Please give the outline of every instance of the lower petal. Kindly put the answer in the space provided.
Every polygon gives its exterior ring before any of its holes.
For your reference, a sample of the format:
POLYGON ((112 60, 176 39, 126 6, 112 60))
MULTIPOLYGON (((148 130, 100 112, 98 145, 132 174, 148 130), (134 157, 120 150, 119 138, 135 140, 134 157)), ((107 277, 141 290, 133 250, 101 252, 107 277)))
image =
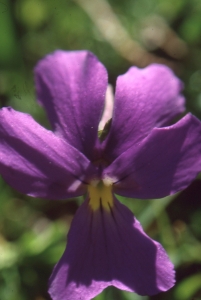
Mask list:
POLYGON ((174 284, 174 273, 173 266, 164 250, 160 244, 154 241, 145 234, 140 224, 135 218, 129 209, 123 205, 116 198, 109 212, 101 206, 98 210, 94 211, 89 207, 89 200, 85 201, 78 210, 73 220, 71 228, 68 235, 68 245, 62 257, 54 269, 50 279, 50 285, 49 292, 53 300, 87 300, 91 299, 100 293, 106 287, 112 285, 120 289, 135 292, 141 295, 153 295, 171 288, 174 284))

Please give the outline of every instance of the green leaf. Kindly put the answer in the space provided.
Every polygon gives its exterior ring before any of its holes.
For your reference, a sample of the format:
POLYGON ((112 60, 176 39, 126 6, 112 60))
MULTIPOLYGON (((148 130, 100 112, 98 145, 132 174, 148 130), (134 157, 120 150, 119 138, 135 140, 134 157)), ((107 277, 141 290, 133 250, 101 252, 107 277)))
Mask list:
POLYGON ((199 273, 194 275, 193 275, 185 279, 179 284, 177 286, 175 290, 175 298, 179 300, 187 300, 192 299, 193 295, 195 295, 197 291, 201 288, 201 273, 199 273))

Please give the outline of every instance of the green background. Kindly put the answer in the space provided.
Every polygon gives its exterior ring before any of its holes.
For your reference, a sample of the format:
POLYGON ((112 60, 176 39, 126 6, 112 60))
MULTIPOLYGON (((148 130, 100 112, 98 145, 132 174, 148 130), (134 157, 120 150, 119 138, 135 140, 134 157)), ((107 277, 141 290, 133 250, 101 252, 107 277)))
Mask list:
MULTIPOLYGON (((124 73, 132 65, 144 66, 154 61, 169 64, 185 84, 184 94, 187 100, 187 109, 201 119, 201 0, 105 0, 77 1, 59 0, 1 0, 0 5, 0 103, 2 107, 10 105, 17 110, 29 113, 44 126, 49 127, 45 112, 35 101, 35 95, 32 69, 37 61, 46 54, 59 48, 68 50, 87 49, 95 53, 108 70, 110 83, 114 85, 118 75, 124 73)), ((66 234, 73 216, 82 199, 74 199, 66 201, 49 201, 27 197, 13 190, 1 179, 0 184, 0 300, 48 300, 47 285, 51 270, 62 254, 66 243, 66 234)), ((162 244, 168 253, 176 268, 176 286, 169 291, 150 297, 120 291, 111 287, 94 299, 99 300, 111 299, 130 300, 201 300, 201 181, 198 177, 189 188, 179 194, 160 200, 121 199, 136 215, 148 235, 162 244)))

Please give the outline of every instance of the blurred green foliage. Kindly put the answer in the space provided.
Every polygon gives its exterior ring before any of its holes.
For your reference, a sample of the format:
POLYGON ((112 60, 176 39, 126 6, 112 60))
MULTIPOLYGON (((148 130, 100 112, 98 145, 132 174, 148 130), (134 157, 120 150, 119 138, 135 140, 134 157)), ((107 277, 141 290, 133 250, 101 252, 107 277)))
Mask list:
MULTIPOLYGON (((36 120, 45 126, 50 127, 44 111, 35 101, 34 83, 32 70, 37 61, 46 54, 59 48, 68 50, 87 49, 95 53, 108 69, 110 83, 115 84, 116 76, 125 72, 132 63, 127 57, 122 55, 118 48, 114 46, 113 39, 119 33, 114 31, 114 35, 109 41, 84 7, 87 1, 59 0, 1 0, 0 5, 0 102, 2 107, 10 105, 16 109, 32 114, 36 120)), ((55 202, 31 198, 20 194, 10 188, 2 179, 0 185, 0 300, 48 300, 47 288, 48 278, 54 265, 60 257, 66 244, 66 236, 72 218, 82 198, 55 202)), ((185 83, 185 93, 187 100, 187 108, 201 119, 201 0, 140 0, 129 0, 125 1, 115 0, 108 0, 109 7, 118 19, 122 27, 132 40, 137 42, 148 53, 172 63, 173 67, 185 83)), ((151 297, 138 295, 121 291, 111 287, 105 290, 96 300, 107 300, 111 299, 128 300, 180 300, 201 299, 201 181, 199 177, 187 190, 179 194, 160 200, 144 201, 120 198, 135 214, 142 224, 148 235, 162 243, 176 267, 177 275, 177 283, 170 291, 151 297)), ((99 0, 95 2, 97 6, 94 11, 97 18, 104 18, 108 12, 99 10, 99 0)))

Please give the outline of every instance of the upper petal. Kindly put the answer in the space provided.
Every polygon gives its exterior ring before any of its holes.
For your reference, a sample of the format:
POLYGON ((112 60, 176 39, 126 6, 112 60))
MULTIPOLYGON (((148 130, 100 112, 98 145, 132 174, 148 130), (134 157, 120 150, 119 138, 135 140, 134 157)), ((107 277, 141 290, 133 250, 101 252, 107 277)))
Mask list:
POLYGON ((26 114, 15 111, 10 108, 5 108, 0 110, 0 173, 7 182, 14 188, 23 193, 33 196, 54 199, 66 198, 83 194, 85 191, 85 187, 83 183, 87 178, 91 174, 95 171, 89 160, 83 154, 50 131, 45 129, 35 122, 32 117, 26 114))
POLYGON ((154 127, 160 127, 166 125, 175 116, 184 111, 184 97, 179 94, 183 85, 168 67, 161 65, 153 64, 143 69, 139 69, 135 67, 130 68, 126 74, 118 77, 117 81, 114 106, 114 112, 111 129, 107 138, 105 148, 105 156, 109 161, 113 160, 130 147, 145 138, 154 127))
POLYGON ((114 205, 109 212, 101 208, 95 212, 91 211, 87 200, 78 210, 72 222, 68 237, 68 242, 67 247, 61 259, 54 269, 50 281, 50 287, 49 292, 53 300, 90 300, 108 286, 113 285, 120 289, 135 292, 141 295, 152 295, 170 289, 174 284, 174 275, 173 266, 164 250, 160 244, 150 239, 144 232, 140 224, 129 210, 114 198, 114 205))
POLYGON ((36 85, 38 100, 45 108, 54 130, 58 134, 62 136, 72 145, 87 156, 88 158, 92 158, 93 154, 93 150, 97 137, 98 125, 100 121, 104 106, 104 102, 107 85, 107 73, 104 67, 93 54, 87 51, 75 51, 69 52, 59 50, 47 56, 39 62, 35 69, 36 85))
POLYGON ((160 198, 177 192, 187 187, 201 170, 201 122, 195 117, 190 114, 188 114, 175 124, 169 127, 159 128, 153 129, 149 136, 141 143, 137 143, 117 158, 105 171, 105 176, 115 177, 117 182, 114 185, 114 192, 118 194, 130 197, 145 198, 160 198))

